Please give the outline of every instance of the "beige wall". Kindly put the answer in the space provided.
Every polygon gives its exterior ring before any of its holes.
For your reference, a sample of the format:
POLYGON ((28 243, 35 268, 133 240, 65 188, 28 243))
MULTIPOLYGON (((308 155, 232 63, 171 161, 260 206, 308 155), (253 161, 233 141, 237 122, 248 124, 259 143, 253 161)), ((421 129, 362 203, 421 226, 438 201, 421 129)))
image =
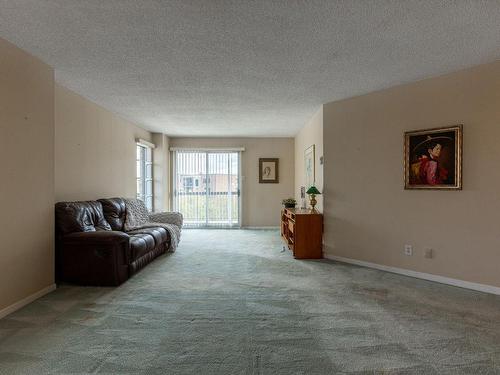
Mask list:
POLYGON ((281 205, 281 199, 294 196, 294 138, 289 138, 170 138, 170 147, 242 147, 246 148, 242 155, 242 225, 254 227, 269 226, 279 226, 281 205), (279 158, 279 184, 258 184, 258 164, 259 158, 279 158))
MULTIPOLYGON (((300 207, 302 203, 300 196, 300 187, 304 186, 307 192, 308 187, 305 181, 304 153, 306 149, 315 144, 315 185, 321 193, 323 190, 323 165, 320 164, 320 159, 323 154, 323 107, 321 107, 304 127, 295 137, 295 196, 298 206, 300 207)), ((316 198, 318 203, 316 207, 319 212, 323 212, 323 196, 319 194, 316 198)), ((307 195, 305 199, 307 207, 309 207, 309 199, 307 195)))
POLYGON ((485 284, 500 286, 500 87, 500 61, 452 74, 325 105, 324 110, 326 252, 330 254, 485 284), (404 191, 403 186, 403 132, 408 130, 437 127, 464 123, 463 191, 404 191), (435 259, 427 259, 422 256, 425 246, 435 249, 435 259), (414 256, 403 256, 403 247, 406 243, 414 246, 414 256))
POLYGON ((54 209, 54 74, 50 67, 0 38, 0 173, 1 177, 0 192, 0 206, 2 210, 0 217, 0 225, 3 234, 0 249, 0 316, 3 309, 54 284, 54 241, 53 237, 54 209))
POLYGON ((55 93, 55 195, 56 201, 77 200, 90 200, 99 198, 116 196, 135 197, 136 193, 136 148, 135 139, 140 138, 151 141, 153 136, 147 131, 127 121, 71 91, 61 86, 56 84, 55 93))

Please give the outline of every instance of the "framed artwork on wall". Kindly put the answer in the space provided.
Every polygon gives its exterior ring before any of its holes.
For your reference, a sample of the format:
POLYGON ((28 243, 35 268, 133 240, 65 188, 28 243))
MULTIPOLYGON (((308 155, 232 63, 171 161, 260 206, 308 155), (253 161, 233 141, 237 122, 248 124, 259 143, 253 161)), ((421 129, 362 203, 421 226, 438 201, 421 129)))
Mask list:
POLYGON ((259 158, 259 183, 279 183, 279 158, 259 158))
POLYGON ((404 133, 404 159, 405 189, 415 189, 458 190, 462 189, 462 125, 406 132, 404 133))
POLYGON ((304 154, 305 182, 305 186, 307 190, 310 187, 315 184, 315 145, 312 145, 305 150, 304 154))

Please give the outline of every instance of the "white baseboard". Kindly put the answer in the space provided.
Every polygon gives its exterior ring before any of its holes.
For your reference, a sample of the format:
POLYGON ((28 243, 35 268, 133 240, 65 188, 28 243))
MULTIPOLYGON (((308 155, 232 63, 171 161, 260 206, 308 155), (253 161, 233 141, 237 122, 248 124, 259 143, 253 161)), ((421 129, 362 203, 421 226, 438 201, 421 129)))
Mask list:
POLYGON ((42 289, 27 297, 1 310, 0 311, 0 319, 1 319, 10 314, 18 310, 39 298, 55 290, 56 288, 56 283, 42 289))
POLYGON ((278 226, 245 226, 240 229, 257 230, 278 230, 281 228, 278 226))
POLYGON ((324 253, 324 258, 337 261, 380 270, 407 276, 426 280, 463 288, 498 295, 500 295, 500 287, 460 280, 432 274, 424 273, 416 271, 373 263, 354 259, 331 255, 324 253))

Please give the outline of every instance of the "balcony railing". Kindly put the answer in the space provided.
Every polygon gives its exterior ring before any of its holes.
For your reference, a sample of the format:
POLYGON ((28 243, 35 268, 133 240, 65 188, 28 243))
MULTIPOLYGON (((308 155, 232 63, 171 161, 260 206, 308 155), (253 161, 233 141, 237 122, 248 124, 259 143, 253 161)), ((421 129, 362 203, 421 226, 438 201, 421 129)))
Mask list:
POLYGON ((239 223, 239 194, 237 191, 229 193, 227 192, 187 192, 179 191, 177 194, 177 209, 184 215, 184 222, 186 226, 237 226, 239 223))

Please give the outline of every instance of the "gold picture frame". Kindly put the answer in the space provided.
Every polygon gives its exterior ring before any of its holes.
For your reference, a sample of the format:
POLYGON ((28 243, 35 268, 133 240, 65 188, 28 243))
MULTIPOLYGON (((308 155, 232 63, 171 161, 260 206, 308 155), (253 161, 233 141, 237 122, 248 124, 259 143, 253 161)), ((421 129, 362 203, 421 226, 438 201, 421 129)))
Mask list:
POLYGON ((408 190, 462 190, 462 160, 463 138, 463 125, 457 125, 453 126, 412 131, 404 132, 404 188, 408 190))

